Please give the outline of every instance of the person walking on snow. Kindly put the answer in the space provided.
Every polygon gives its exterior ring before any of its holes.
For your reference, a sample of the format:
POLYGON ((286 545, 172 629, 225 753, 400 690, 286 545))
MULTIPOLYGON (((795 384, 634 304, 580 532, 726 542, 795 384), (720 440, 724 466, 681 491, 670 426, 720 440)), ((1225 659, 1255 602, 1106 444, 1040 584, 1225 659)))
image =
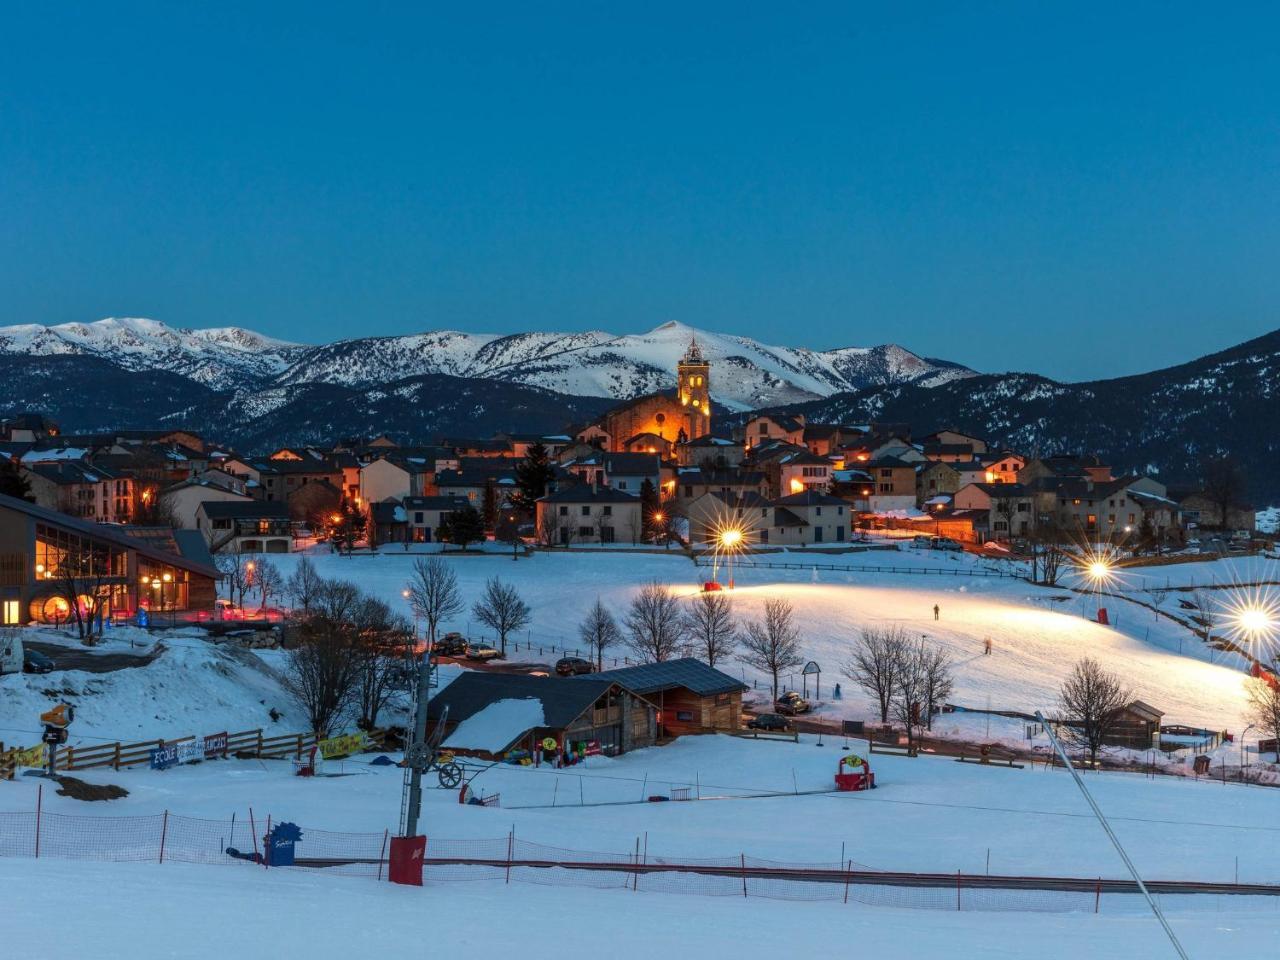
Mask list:
POLYGON ((935 604, 933 608, 934 618, 937 622, 940 618, 940 609, 939 605, 935 604))

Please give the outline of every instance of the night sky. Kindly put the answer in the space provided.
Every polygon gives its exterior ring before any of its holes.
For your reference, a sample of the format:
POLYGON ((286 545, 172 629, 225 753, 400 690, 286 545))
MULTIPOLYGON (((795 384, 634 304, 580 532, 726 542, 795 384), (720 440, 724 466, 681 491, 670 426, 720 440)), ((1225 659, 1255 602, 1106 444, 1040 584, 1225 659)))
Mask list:
POLYGON ((668 320, 815 349, 888 342, 990 371, 1018 368, 1074 380, 1121 374, 1178 362, 1280 327, 1280 13, 1274 5, 1138 4, 637 4, 391 5, 311 2, 304 4, 29 4, 6 7, 0 32, 0 324, 89 321, 106 316, 143 316, 186 327, 238 325, 302 342, 430 329, 643 331, 668 320))

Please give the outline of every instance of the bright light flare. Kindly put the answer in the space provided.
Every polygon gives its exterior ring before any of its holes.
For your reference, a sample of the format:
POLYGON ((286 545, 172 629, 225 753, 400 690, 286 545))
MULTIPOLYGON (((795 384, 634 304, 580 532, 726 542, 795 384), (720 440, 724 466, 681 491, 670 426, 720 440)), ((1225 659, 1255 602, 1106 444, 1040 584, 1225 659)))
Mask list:
POLYGON ((1250 647, 1259 655, 1269 655, 1280 638, 1280 593, 1268 585, 1246 586, 1241 585, 1229 588, 1219 603, 1218 620, 1234 642, 1250 647))
POLYGON ((1088 544, 1083 546, 1080 554, 1071 561, 1076 573, 1094 589, 1099 590, 1112 586, 1120 579, 1120 554, 1115 546, 1108 544, 1088 544))
POLYGON ((742 544, 744 537, 743 531, 737 528, 728 528, 719 532, 719 541, 721 546, 727 549, 734 549, 742 544))
POLYGON ((1106 580, 1110 578, 1112 569, 1109 563, 1100 560, 1091 562, 1088 567, 1088 573, 1091 578, 1095 580, 1106 580))

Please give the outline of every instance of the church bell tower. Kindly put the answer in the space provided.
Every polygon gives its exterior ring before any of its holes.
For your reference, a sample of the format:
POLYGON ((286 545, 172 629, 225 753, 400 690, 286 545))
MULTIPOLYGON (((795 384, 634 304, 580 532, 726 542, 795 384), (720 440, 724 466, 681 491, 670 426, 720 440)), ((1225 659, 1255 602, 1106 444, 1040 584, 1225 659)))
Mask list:
POLYGON ((678 365, 678 391, 685 425, 684 430, 689 440, 711 433, 711 403, 709 393, 709 365, 694 337, 678 365))

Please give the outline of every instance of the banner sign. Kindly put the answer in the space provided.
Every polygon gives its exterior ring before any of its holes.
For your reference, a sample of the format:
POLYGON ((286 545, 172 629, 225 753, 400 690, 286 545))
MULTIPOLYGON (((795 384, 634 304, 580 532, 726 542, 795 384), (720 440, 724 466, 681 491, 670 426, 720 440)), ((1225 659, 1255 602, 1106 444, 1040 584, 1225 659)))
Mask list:
POLYGON ((363 730, 354 733, 319 741, 318 746, 322 758, 327 760, 351 755, 362 751, 366 745, 366 738, 363 730))
POLYGON ((179 746, 175 744, 153 749, 149 753, 149 765, 152 769, 163 770, 179 763, 179 746))
POLYGON ((16 765, 22 767, 44 767, 47 761, 45 744, 41 743, 33 747, 16 751, 15 756, 16 765))
POLYGON ((227 731, 207 736, 203 739, 203 759, 211 759, 226 756, 228 745, 228 736, 227 731))

